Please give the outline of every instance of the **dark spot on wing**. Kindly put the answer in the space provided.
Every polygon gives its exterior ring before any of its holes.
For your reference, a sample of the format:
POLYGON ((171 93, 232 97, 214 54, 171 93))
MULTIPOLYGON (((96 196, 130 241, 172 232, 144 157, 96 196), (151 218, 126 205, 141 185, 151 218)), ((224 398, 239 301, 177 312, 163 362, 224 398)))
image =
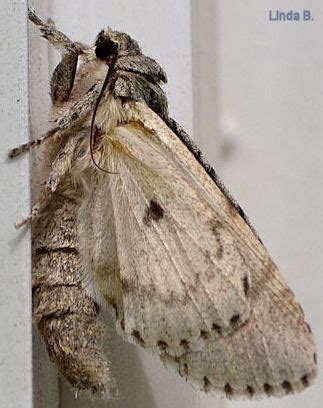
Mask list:
POLYGON ((162 218, 164 214, 164 210, 163 209, 156 201, 152 200, 151 200, 150 204, 150 208, 149 209, 151 214, 151 218, 156 221, 162 218))
POLYGON ((219 235, 219 231, 218 231, 221 227, 221 223, 216 219, 215 218, 211 220, 210 219, 209 223, 211 230, 214 235, 219 235))
POLYGON ((181 377, 185 377, 185 379, 188 375, 188 366, 185 362, 182 367, 181 366, 178 372, 181 377))
POLYGON ((186 340, 184 339, 180 341, 180 345, 184 348, 185 351, 188 351, 189 349, 189 342, 186 340))
POLYGON ((212 329, 212 330, 218 333, 219 334, 221 334, 222 330, 222 329, 218 324, 214 323, 213 322, 212 329))
POLYGON ((133 330, 132 333, 132 335, 138 344, 142 345, 140 346, 145 346, 145 343, 140 334, 137 330, 133 330))
POLYGON ((203 379, 203 387, 204 391, 208 391, 211 386, 211 383, 209 379, 205 376, 203 379))
POLYGON ((246 387, 247 394, 252 398, 255 393, 255 391, 253 387, 249 385, 246 387))
POLYGON ((243 289, 246 297, 248 296, 250 289, 249 279, 247 275, 246 274, 243 278, 243 289))
POLYGON ((157 343, 157 345, 161 351, 166 351, 167 347, 168 349, 168 344, 164 341, 163 340, 159 340, 157 343))
POLYGON ((229 398, 233 395, 233 389, 229 383, 227 383, 226 385, 225 383, 224 390, 225 393, 228 399, 229 398))
POLYGON ((217 242, 216 255, 217 259, 221 259, 223 256, 223 251, 224 253, 223 246, 221 240, 221 236, 219 230, 221 228, 221 224, 218 220, 214 219, 212 219, 209 224, 212 232, 215 237, 217 242))
POLYGON ((201 330, 200 333, 200 337, 205 340, 208 339, 209 335, 209 333, 207 331, 203 330, 201 330))
POLYGON ((309 376, 305 375, 301 378, 301 381, 304 387, 308 387, 309 386, 309 382, 308 377, 309 376))
POLYGON ((237 324, 240 320, 240 314, 236 314, 232 316, 230 320, 230 323, 233 325, 237 324))
POLYGON ((313 355, 314 363, 317 364, 317 355, 315 352, 313 355))
POLYGON ((293 391, 291 383, 288 381, 286 380, 281 384, 283 389, 285 390, 286 394, 290 394, 293 391))
POLYGON ((152 220, 153 221, 157 221, 163 218, 164 214, 164 210, 159 203, 154 200, 150 200, 150 204, 146 209, 146 211, 143 220, 144 224, 149 226, 152 220))
POLYGON ((269 396, 271 396, 273 393, 273 388, 270 384, 266 383, 263 386, 265 393, 269 396))

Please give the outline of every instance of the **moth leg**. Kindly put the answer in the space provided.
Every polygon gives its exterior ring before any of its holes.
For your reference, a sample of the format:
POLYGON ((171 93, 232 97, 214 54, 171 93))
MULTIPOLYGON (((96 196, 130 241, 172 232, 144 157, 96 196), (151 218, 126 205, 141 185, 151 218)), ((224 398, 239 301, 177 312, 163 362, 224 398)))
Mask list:
POLYGON ((64 131, 72 127, 76 126, 77 122, 81 121, 92 109, 97 98, 99 94, 100 86, 96 85, 88 91, 84 96, 71 107, 59 118, 55 121, 57 126, 48 131, 45 135, 40 138, 33 141, 28 142, 10 150, 8 154, 9 158, 13 158, 19 156, 20 154, 28 152, 32 148, 38 146, 47 140, 53 137, 57 137, 57 138, 67 135, 64 131))
POLYGON ((75 138, 71 137, 62 148, 51 165, 52 169, 49 174, 45 182, 43 187, 38 194, 38 198, 36 202, 32 207, 30 215, 24 219, 19 223, 16 224, 16 228, 20 228, 30 222, 31 222, 41 214, 48 204, 54 193, 57 189, 60 183, 63 178, 71 168, 72 164, 73 155, 77 142, 75 138))
POLYGON ((41 137, 23 144, 15 148, 9 150, 8 155, 9 158, 14 158, 22 154, 27 152, 32 148, 38 146, 42 144, 49 138, 56 134, 59 130, 59 127, 56 127, 50 130, 41 137))
POLYGON ((75 103, 59 118, 55 121, 57 125, 60 130, 64 130, 70 128, 74 126, 90 112, 93 108, 98 96, 100 91, 101 83, 99 83, 90 88, 84 96, 75 103))

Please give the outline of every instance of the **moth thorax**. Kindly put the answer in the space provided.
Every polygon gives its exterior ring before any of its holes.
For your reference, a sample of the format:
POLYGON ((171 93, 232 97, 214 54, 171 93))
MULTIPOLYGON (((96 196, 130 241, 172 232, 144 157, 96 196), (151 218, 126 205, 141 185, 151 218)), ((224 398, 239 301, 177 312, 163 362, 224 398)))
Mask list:
POLYGON ((133 102, 124 102, 119 99, 114 97, 111 92, 107 92, 102 99, 97 113, 95 122, 97 127, 101 132, 106 133, 112 133, 115 128, 132 120, 134 116, 134 114, 132 106, 133 102))

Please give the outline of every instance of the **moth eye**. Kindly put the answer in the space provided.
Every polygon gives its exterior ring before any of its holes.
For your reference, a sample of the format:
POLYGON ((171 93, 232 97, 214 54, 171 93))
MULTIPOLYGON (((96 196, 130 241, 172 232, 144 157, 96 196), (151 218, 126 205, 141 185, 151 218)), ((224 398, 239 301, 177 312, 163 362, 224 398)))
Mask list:
POLYGON ((97 43, 95 51, 96 57, 104 60, 113 54, 117 51, 118 47, 117 43, 113 42, 110 38, 108 38, 97 42, 97 43))

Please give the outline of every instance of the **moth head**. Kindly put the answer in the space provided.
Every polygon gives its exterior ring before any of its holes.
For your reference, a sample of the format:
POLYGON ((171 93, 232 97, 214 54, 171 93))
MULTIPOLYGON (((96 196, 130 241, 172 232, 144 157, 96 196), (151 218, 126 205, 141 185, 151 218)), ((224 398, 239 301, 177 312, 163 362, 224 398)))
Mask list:
POLYGON ((112 30, 109 28, 105 30, 102 30, 98 35, 95 44, 95 54, 97 58, 103 61, 109 62, 112 56, 117 53, 119 56, 134 55, 141 53, 138 43, 134 40, 127 34, 112 30))

